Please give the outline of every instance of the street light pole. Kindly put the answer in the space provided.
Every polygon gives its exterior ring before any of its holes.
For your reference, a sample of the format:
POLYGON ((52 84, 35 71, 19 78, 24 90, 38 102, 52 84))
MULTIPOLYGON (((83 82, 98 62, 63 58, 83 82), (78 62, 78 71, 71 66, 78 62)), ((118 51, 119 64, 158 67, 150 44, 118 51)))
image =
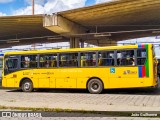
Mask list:
POLYGON ((34 15, 34 0, 32 0, 32 15, 34 15))

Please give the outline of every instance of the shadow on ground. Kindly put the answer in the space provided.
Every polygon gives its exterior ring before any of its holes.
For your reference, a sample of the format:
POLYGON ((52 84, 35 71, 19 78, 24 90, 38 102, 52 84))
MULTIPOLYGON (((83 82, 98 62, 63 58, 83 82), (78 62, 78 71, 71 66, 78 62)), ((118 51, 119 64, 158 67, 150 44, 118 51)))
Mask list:
MULTIPOLYGON (((135 89, 131 88, 133 89, 110 89, 104 90, 102 94, 128 94, 133 95, 131 94, 140 95, 160 95, 160 88, 157 89, 153 88, 133 88, 135 89)), ((68 94, 66 93, 73 94, 71 93, 75 94, 73 93, 80 94, 91 94, 87 91, 89 90, 81 89, 36 89, 32 92, 35 93, 64 93, 68 94)), ((22 92, 21 90, 13 89, 6 89, 8 93, 9 92, 22 92)))

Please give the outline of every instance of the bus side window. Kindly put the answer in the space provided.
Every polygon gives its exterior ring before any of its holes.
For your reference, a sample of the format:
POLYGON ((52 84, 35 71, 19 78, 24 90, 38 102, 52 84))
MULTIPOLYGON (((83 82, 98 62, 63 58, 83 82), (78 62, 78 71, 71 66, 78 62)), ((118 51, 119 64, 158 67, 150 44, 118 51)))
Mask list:
POLYGON ((21 68, 37 68, 38 59, 37 55, 25 55, 21 56, 21 68))
POLYGON ((117 65, 120 66, 128 66, 135 65, 134 62, 134 50, 119 50, 121 51, 117 51, 117 65))
POLYGON ((98 66, 114 66, 114 51, 100 51, 98 54, 98 66))
POLYGON ((40 67, 48 68, 53 67, 57 67, 57 61, 56 57, 57 59, 57 54, 41 54, 40 57, 40 67))
POLYGON ((67 56, 61 55, 60 56, 60 64, 59 62, 60 66, 60 67, 64 67, 65 65, 66 58, 65 57, 67 56))
POLYGON ((84 52, 80 54, 80 55, 81 61, 80 59, 81 63, 81 67, 86 66, 96 66, 96 52, 84 52))
POLYGON ((21 68, 25 68, 25 60, 24 56, 21 56, 21 68))
POLYGON ((101 66, 102 64, 102 55, 100 53, 98 56, 98 66, 101 66))
POLYGON ((85 59, 83 55, 82 55, 80 59, 80 61, 81 67, 85 66, 85 59))
POLYGON ((137 52, 137 65, 144 65, 146 60, 146 56, 147 58, 146 54, 147 56, 146 49, 138 49, 137 52))
POLYGON ((40 56, 40 62, 39 60, 40 64, 40 67, 44 67, 44 60, 43 56, 40 56))
POLYGON ((50 67, 50 62, 51 61, 47 60, 45 62, 45 67, 48 67, 46 68, 50 67))
POLYGON ((61 54, 60 55, 60 62, 59 60, 60 67, 78 67, 78 53, 63 53, 61 54))
POLYGON ((24 68, 29 68, 30 66, 30 62, 29 64, 30 60, 28 57, 25 57, 24 64, 24 68))
POLYGON ((38 59, 36 58, 38 58, 37 55, 29 55, 30 61, 30 66, 28 67, 33 68, 37 68, 38 59))
POLYGON ((51 67, 57 67, 57 56, 55 56, 53 55, 51 59, 51 67))
POLYGON ((22 56, 21 57, 21 68, 29 68, 30 64, 30 60, 28 56, 26 55, 22 56))

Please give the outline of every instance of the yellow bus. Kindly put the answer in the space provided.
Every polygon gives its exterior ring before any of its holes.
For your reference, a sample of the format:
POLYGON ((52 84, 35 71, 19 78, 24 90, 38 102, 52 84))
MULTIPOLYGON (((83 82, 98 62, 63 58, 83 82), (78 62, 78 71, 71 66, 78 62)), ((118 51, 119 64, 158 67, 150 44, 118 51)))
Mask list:
POLYGON ((108 47, 86 48, 65 49, 49 50, 35 50, 31 51, 9 52, 5 53, 4 58, 4 62, 2 78, 2 87, 21 88, 25 92, 30 92, 34 89, 47 88, 63 88, 84 89, 88 89, 89 92, 95 94, 101 93, 104 89, 125 88, 153 87, 156 87, 158 83, 157 72, 157 60, 156 60, 152 44, 142 44, 138 45, 112 46, 108 47))

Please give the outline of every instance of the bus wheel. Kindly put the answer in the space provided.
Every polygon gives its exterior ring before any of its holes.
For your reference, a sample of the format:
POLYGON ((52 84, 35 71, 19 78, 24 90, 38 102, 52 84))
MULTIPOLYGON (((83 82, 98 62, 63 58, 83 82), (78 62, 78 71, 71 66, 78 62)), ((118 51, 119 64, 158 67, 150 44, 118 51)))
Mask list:
POLYGON ((103 83, 98 79, 96 78, 92 78, 94 79, 91 79, 88 83, 87 87, 89 92, 92 94, 98 94, 102 92, 103 90, 103 83))
POLYGON ((33 83, 30 81, 32 80, 26 79, 22 82, 22 91, 25 92, 31 92, 33 89, 33 83))

